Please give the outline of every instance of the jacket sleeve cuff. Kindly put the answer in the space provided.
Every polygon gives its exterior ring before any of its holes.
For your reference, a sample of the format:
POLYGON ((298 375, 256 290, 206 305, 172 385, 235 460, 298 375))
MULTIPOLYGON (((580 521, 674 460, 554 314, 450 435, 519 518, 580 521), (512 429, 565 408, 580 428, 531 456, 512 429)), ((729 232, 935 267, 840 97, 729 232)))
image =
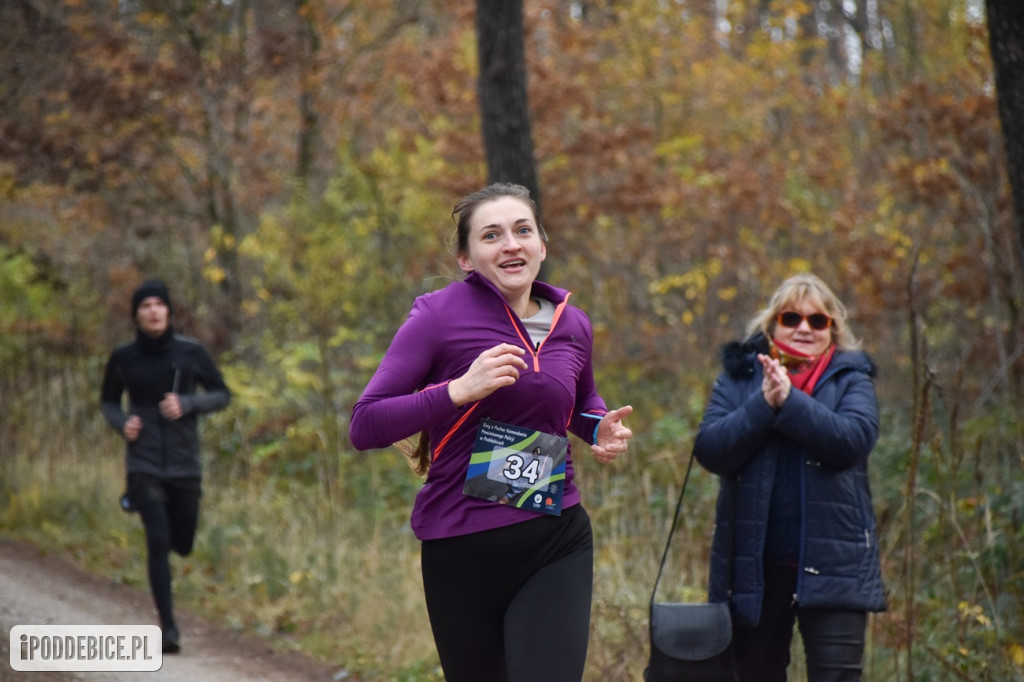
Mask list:
POLYGON ((765 399, 763 395, 760 391, 756 391, 748 397, 745 406, 745 411, 750 422, 753 426, 765 429, 769 428, 773 425, 777 418, 777 414, 765 399))

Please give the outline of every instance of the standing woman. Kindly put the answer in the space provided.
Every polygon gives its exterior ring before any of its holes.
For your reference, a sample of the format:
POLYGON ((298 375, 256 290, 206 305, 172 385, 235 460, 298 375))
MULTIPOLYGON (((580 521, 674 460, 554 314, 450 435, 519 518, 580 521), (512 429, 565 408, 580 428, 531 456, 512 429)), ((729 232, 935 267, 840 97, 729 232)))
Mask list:
MULTIPOLYGON (((466 279, 419 297, 352 412, 349 437, 356 449, 382 448, 420 432, 417 468, 428 475, 413 508, 411 526, 422 543, 421 562, 426 604, 439 657, 447 682, 533 682, 544 679, 566 682, 582 679, 588 643, 593 573, 592 528, 574 483, 571 453, 566 453, 562 499, 540 513, 512 504, 501 494, 475 496, 470 492, 471 455, 479 455, 478 433, 493 427, 487 437, 505 432, 528 433, 539 442, 564 439, 568 430, 589 444, 596 461, 607 464, 626 451, 631 432, 621 421, 633 410, 628 406, 609 411, 596 390, 591 363, 592 329, 585 313, 568 304, 569 292, 535 280, 546 255, 546 238, 527 188, 500 182, 469 195, 455 205, 452 215, 457 221, 457 259, 466 279)), ((497 448, 485 455, 509 472, 517 458, 496 462, 509 449, 497 448)))
POLYGON ((729 343, 723 351, 724 370, 717 380, 695 441, 695 456, 702 466, 721 478, 712 551, 709 600, 731 602, 734 619, 734 640, 742 680, 763 682, 786 681, 794 622, 798 622, 805 650, 809 682, 861 680, 867 613, 886 609, 867 468, 868 458, 879 435, 878 410, 873 382, 874 366, 848 328, 846 308, 822 280, 806 273, 786 279, 748 326, 746 341, 729 343))

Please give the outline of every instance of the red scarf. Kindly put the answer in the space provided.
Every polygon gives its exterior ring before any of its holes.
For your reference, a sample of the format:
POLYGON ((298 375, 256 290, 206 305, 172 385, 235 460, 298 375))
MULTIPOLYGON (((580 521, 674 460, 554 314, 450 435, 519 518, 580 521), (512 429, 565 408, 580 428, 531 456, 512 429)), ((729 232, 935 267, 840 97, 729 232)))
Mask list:
POLYGON ((771 355, 781 363, 789 372, 792 385, 808 394, 812 393, 818 381, 828 366, 835 350, 835 346, 830 344, 826 352, 818 356, 809 355, 799 350, 789 347, 775 339, 771 339, 771 355))

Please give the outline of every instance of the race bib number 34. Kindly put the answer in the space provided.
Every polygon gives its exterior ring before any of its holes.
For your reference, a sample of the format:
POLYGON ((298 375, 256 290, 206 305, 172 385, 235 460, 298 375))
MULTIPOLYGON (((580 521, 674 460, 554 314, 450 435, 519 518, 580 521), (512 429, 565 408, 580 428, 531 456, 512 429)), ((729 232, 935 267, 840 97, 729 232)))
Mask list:
POLYGON ((466 478, 464 494, 530 511, 556 515, 561 513, 566 466, 567 438, 486 419, 480 424, 466 478))

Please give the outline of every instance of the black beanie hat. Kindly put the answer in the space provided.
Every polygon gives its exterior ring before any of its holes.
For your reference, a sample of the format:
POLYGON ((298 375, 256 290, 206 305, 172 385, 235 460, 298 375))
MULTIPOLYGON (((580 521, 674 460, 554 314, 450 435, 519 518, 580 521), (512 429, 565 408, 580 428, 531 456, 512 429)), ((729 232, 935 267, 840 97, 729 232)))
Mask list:
POLYGON ((133 292, 131 300, 131 316, 133 320, 136 318, 138 308, 143 300, 150 297, 158 297, 168 306, 169 314, 173 314, 173 308, 171 303, 169 291, 165 283, 161 280, 150 280, 145 282, 141 285, 133 292))

